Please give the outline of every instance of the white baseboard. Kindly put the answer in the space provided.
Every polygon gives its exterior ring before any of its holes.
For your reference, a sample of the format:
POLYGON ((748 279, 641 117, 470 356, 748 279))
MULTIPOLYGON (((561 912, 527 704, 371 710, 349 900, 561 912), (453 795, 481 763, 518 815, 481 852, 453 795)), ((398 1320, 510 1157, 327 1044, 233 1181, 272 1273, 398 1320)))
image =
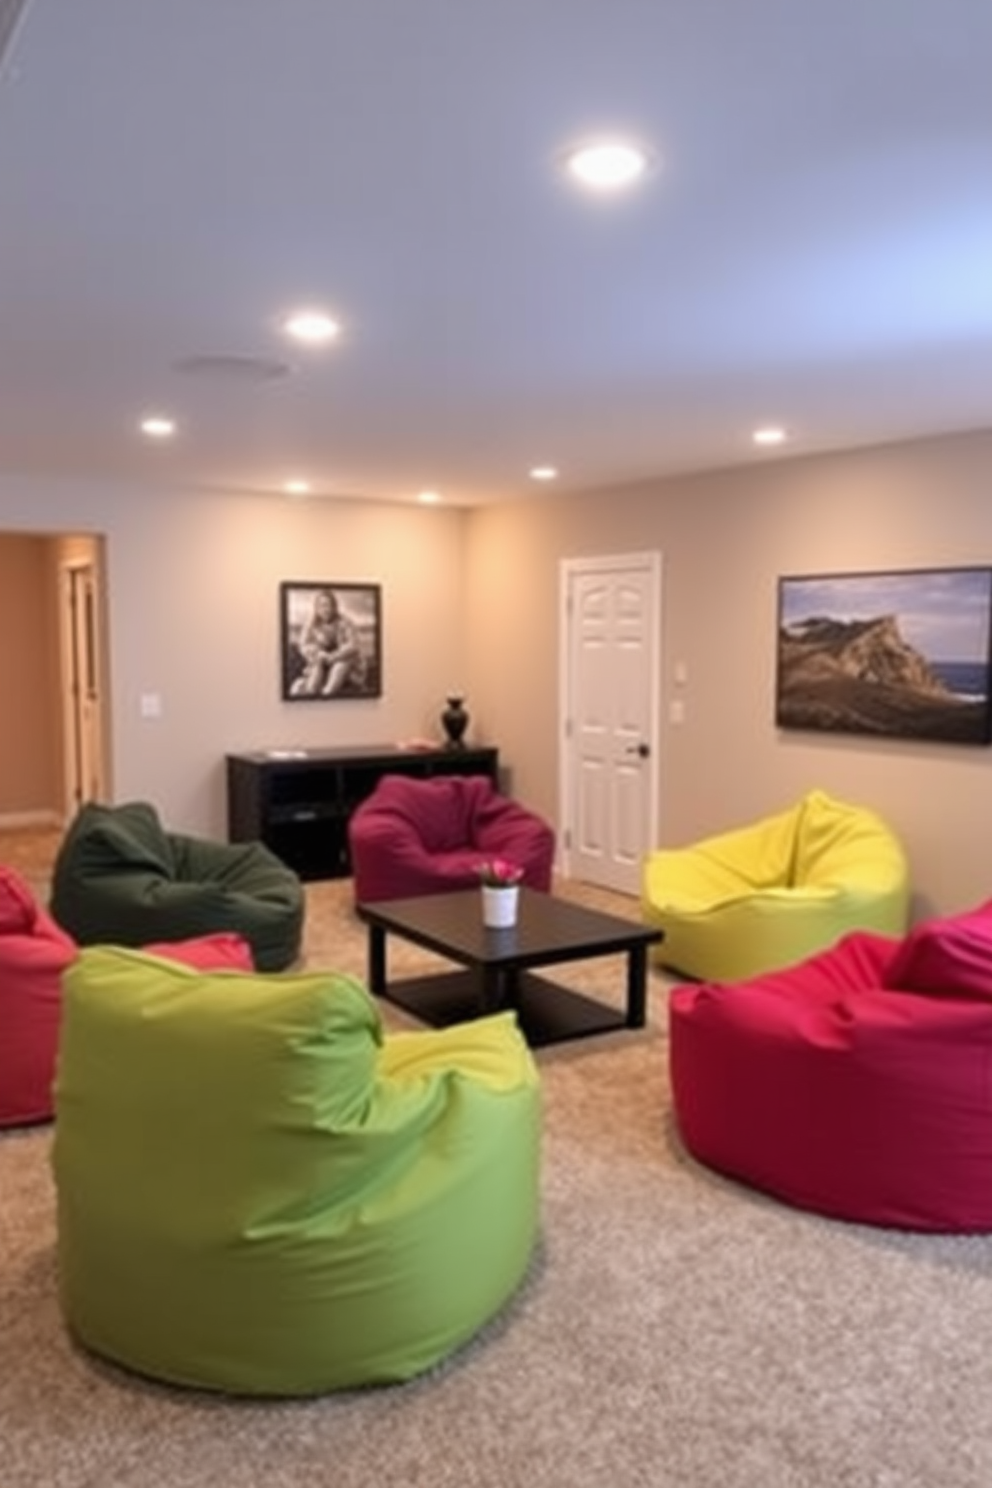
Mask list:
POLYGON ((51 810, 37 810, 31 811, 0 813, 0 830, 6 830, 36 827, 57 828, 62 825, 62 819, 59 813, 51 810))

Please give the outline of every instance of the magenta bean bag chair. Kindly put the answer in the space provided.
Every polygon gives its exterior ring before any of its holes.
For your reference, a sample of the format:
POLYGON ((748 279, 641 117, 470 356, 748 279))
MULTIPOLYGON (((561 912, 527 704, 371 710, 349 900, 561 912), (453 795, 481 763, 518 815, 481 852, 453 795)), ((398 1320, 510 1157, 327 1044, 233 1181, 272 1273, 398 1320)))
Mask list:
POLYGON ((12 869, 0 865, 0 1126, 18 1125, 50 1119, 52 1112, 52 1082, 58 1038, 61 998, 61 974, 76 956, 76 945, 39 904, 28 884, 12 869))
POLYGON ((544 820, 519 803, 496 790, 488 776, 441 776, 425 779, 386 774, 353 813, 349 823, 349 840, 356 902, 414 897, 478 886, 480 864, 487 859, 500 858, 515 862, 523 871, 522 882, 535 890, 550 891, 555 845, 555 832, 544 820))
POLYGON ((688 1150, 702 1163, 795 1205, 836 1218, 924 1231, 971 1232, 992 1230, 992 900, 969 914, 927 922, 901 940, 864 932, 853 932, 832 948, 790 968, 739 982, 677 986, 670 1000, 670 1068, 677 1127, 688 1150))

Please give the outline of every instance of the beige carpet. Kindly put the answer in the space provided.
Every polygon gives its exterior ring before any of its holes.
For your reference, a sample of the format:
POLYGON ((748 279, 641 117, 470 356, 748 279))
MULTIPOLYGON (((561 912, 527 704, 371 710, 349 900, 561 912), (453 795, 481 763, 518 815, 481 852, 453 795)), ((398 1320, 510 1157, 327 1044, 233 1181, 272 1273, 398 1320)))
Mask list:
MULTIPOLYGON (((545 1104, 542 1238, 531 1274, 516 1300, 486 1332, 439 1370, 407 1386, 300 1402, 251 1403, 184 1392, 138 1380, 80 1353, 65 1335, 57 1303, 48 1128, 0 1136, 0 1488, 595 1488, 987 1488, 992 1482, 992 1237, 920 1237, 833 1223, 791 1210, 712 1175, 684 1156, 672 1127, 666 1072, 665 983, 654 976, 649 1030, 559 1046, 540 1054, 545 1104)), ((352 917, 347 883, 309 889, 308 960, 362 971, 365 938, 352 917)), ((582 989, 619 1001, 623 971, 620 959, 582 967, 582 989)), ((14 861, 14 849, 0 837, 0 861, 14 861)))

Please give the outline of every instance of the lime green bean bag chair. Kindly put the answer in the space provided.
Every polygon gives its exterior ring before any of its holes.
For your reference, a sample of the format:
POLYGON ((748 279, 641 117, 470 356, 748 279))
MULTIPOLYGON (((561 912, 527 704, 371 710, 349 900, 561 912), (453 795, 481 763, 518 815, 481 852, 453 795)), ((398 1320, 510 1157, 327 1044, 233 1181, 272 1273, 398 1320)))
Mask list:
POLYGON ((641 907, 646 922, 663 930, 664 939, 653 953, 656 960, 681 974, 707 981, 734 981, 793 964, 830 946, 851 930, 867 930, 899 937, 906 932, 909 909, 909 875, 905 853, 895 834, 873 810, 837 800, 815 789, 788 810, 745 827, 699 841, 685 848, 650 852, 642 865, 641 907))
POLYGON ((211 933, 236 932, 249 941, 257 969, 274 972, 291 966, 299 955, 305 908, 304 892, 298 876, 261 842, 231 843, 166 831, 151 803, 135 801, 112 805, 85 803, 62 839, 53 869, 51 910, 54 920, 81 945, 108 943, 140 947, 150 942, 185 939, 211 933))
POLYGON ((535 1064, 510 1012, 437 1031, 384 1035, 372 1000, 356 980, 336 973, 200 972, 120 946, 83 950, 67 975, 56 1089, 55 1175, 61 1296, 66 1323, 83 1346, 137 1372, 179 1384, 250 1395, 300 1395, 407 1379, 437 1363, 471 1337, 509 1299, 527 1272, 538 1223, 539 1090, 535 1064))

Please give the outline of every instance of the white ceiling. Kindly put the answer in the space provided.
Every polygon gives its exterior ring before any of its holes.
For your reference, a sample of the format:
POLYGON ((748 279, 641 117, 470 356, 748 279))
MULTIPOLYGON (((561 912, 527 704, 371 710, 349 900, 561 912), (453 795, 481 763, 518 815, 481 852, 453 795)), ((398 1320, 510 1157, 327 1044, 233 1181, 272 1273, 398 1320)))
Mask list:
MULTIPOLYGON (((759 459, 748 438, 757 423, 783 422, 795 454, 992 424, 992 0, 28 0, 0 71, 0 466, 12 471, 274 491, 288 475, 308 475, 317 492, 408 500, 428 486, 458 505, 529 495, 528 467, 554 462, 562 491, 759 459), (622 199, 588 200, 560 174, 559 157, 568 144, 601 131, 635 133, 659 159, 642 189, 622 199), (284 312, 314 302, 332 309, 344 328, 331 349, 290 348, 278 330, 284 312), (135 432, 141 413, 165 408, 181 420, 178 438, 152 447, 135 432), (283 362, 289 373, 265 381, 241 375, 243 358, 283 362), (176 365, 198 357, 238 359, 191 373, 176 365)), ((0 0, 0 41, 18 6, 0 0)))

